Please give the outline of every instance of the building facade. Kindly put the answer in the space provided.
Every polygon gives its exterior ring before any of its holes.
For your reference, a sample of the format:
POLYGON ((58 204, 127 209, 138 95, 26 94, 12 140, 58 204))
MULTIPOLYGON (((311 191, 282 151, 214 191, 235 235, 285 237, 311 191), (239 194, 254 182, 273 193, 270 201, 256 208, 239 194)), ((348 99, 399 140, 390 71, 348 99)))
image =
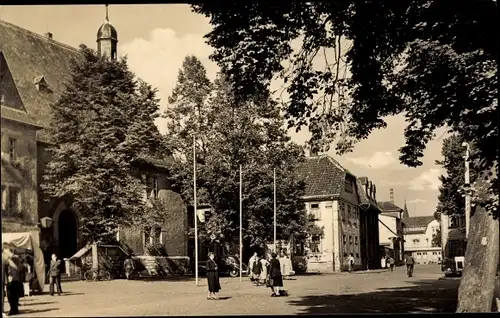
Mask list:
POLYGON ((437 244, 433 243, 434 237, 440 229, 440 222, 432 216, 424 216, 420 217, 411 217, 404 220, 405 226, 404 231, 405 249, 407 254, 411 254, 415 259, 417 264, 440 264, 442 261, 442 256, 441 247, 437 244))
MULTIPOLYGON (((71 206, 71 199, 45 200, 40 189, 44 169, 51 158, 48 148, 51 144, 49 137, 43 128, 51 125, 50 105, 56 102, 71 77, 71 61, 82 57, 77 49, 56 41, 50 33, 43 36, 0 20, 0 90, 2 131, 2 232, 17 232, 40 229, 40 244, 47 257, 53 252, 62 257, 70 257, 86 244, 82 238, 80 227, 81 214, 71 206), (50 218, 52 223, 48 228, 42 228, 40 220, 46 217, 50 218)), ((187 255, 187 210, 179 193, 172 189, 169 183, 168 160, 155 158, 144 158, 134 163, 137 175, 141 177, 148 186, 148 196, 160 197, 168 202, 164 226, 152 238, 148 230, 139 232, 126 227, 121 227, 117 234, 118 239, 131 246, 134 252, 138 254, 144 253, 147 244, 156 240, 161 241, 170 256, 183 256, 187 255)), ((98 52, 111 58, 116 58, 118 37, 116 30, 107 19, 98 30, 97 39, 98 52)))
POLYGON ((306 242, 304 251, 308 258, 308 270, 315 266, 318 271, 326 272, 331 271, 338 272, 347 268, 347 258, 352 253, 355 259, 355 267, 359 269, 364 268, 367 249, 363 250, 363 242, 369 245, 375 242, 361 239, 368 236, 370 232, 379 232, 374 222, 362 224, 362 211, 359 206, 366 200, 365 190, 359 188, 357 178, 332 158, 327 156, 316 156, 307 159, 300 169, 300 174, 306 183, 305 195, 303 199, 309 220, 316 230, 306 242))
POLYGON ((383 202, 377 202, 382 212, 379 216, 379 235, 380 245, 384 252, 382 256, 393 257, 397 264, 401 264, 404 260, 404 236, 402 216, 404 210, 390 201, 383 202))

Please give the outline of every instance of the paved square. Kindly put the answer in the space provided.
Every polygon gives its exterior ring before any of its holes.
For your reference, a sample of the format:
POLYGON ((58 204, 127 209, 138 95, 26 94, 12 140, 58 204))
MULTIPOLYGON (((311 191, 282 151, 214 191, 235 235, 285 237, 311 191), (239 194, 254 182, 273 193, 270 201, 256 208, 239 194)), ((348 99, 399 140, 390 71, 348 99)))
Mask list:
POLYGON ((64 294, 60 296, 40 295, 21 299, 21 316, 39 317, 48 316, 133 316, 156 315, 197 315, 302 314, 335 313, 370 313, 431 312, 454 312, 456 304, 458 279, 440 279, 442 275, 438 266, 423 265, 416 267, 415 277, 407 278, 403 267, 396 268, 395 272, 381 271, 298 276, 284 284, 290 293, 289 297, 271 298, 269 288, 252 286, 247 277, 241 283, 238 278, 221 278, 222 291, 220 295, 224 300, 206 300, 206 279, 201 277, 200 286, 196 287, 193 280, 134 281, 118 280, 107 282, 68 282, 63 285, 64 294))

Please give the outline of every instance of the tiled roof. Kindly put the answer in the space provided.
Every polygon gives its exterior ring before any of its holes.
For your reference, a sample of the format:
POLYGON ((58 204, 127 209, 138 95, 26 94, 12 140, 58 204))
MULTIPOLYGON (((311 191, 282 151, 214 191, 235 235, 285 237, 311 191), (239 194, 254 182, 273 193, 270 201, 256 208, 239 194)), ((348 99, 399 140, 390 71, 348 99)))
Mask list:
MULTIPOLYGON (((71 68, 72 60, 82 58, 77 49, 6 22, 0 19, 0 51, 4 56, 23 103, 28 113, 24 113, 4 107, 1 108, 2 117, 33 124, 43 127, 49 127, 51 119, 51 104, 56 102, 61 93, 65 90, 66 85, 71 79, 71 68), (43 79, 47 84, 51 92, 39 92, 34 83, 43 79)), ((155 157, 148 156, 142 159, 158 167, 166 168, 172 159, 162 159, 155 157)), ((50 143, 50 138, 43 130, 39 130, 37 138, 40 142, 50 143)))
POLYGON ((7 107, 1 106, 1 117, 4 118, 14 121, 31 125, 36 126, 38 126, 36 118, 34 118, 29 114, 23 111, 7 107))
POLYGON ((432 216, 421 216, 419 217, 412 217, 405 219, 404 220, 404 228, 405 233, 410 234, 424 233, 429 223, 436 219, 432 216), (422 230, 420 228, 426 228, 422 230))
MULTIPOLYGON (((0 49, 4 56, 17 88, 20 96, 26 109, 30 116, 36 120, 37 124, 43 127, 50 125, 50 104, 56 102, 59 95, 65 88, 65 84, 71 77, 71 60, 80 56, 77 49, 58 42, 41 35, 32 32, 11 24, 0 20, 0 49), (50 92, 41 92, 37 90, 34 80, 43 76, 48 85, 50 92)), ((44 134, 42 129, 39 133, 44 134)))
POLYGON ((299 174, 305 183, 305 192, 304 197, 314 197, 331 195, 333 196, 341 194, 341 191, 344 184, 345 177, 348 172, 337 161, 330 157, 326 156, 320 156, 314 157, 307 158, 305 162, 299 167, 299 174))
POLYGON ((387 201, 382 201, 384 202, 377 202, 379 206, 383 212, 398 212, 403 211, 403 209, 391 202, 387 201))

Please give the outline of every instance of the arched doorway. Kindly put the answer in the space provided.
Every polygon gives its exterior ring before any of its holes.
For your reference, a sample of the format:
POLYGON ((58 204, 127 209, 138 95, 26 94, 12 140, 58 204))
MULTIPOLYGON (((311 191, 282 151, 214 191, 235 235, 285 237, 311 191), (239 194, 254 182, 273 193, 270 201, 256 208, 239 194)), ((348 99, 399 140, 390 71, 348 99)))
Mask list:
POLYGON ((61 212, 59 216, 58 224, 58 229, 59 235, 58 239, 59 251, 59 257, 64 258, 68 258, 74 255, 78 250, 78 225, 75 213, 71 210, 67 209, 61 212))

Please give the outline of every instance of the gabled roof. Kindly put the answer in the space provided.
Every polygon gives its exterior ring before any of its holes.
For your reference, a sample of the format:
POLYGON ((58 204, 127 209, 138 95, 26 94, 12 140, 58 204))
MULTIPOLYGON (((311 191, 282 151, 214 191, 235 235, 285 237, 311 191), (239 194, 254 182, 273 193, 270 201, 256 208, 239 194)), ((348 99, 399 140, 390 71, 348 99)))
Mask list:
MULTIPOLYGON (((46 127, 50 124, 50 104, 55 102, 65 88, 65 83, 71 79, 71 71, 70 67, 72 58, 80 58, 79 50, 56 41, 6 22, 0 20, 0 49, 4 56, 25 107, 30 116, 35 119, 38 125, 46 127), (43 77, 50 86, 50 91, 38 91, 34 83, 35 79, 43 77)), ((38 133, 43 133, 43 130, 38 133)))
POLYGON ((403 209, 396 205, 392 202, 387 201, 383 201, 381 202, 377 202, 379 206, 383 212, 403 212, 403 209))
POLYGON ((334 159, 325 155, 320 156, 306 158, 306 160, 299 168, 299 176, 305 181, 305 190, 304 197, 307 198, 333 196, 339 196, 344 185, 344 181, 347 174, 353 175, 345 169, 334 159))
POLYGON ((422 216, 418 217, 411 217, 404 220, 405 227, 404 228, 404 232, 407 234, 414 234, 425 233, 428 224, 435 220, 433 216, 422 216), (420 228, 424 228, 423 230, 420 228))

